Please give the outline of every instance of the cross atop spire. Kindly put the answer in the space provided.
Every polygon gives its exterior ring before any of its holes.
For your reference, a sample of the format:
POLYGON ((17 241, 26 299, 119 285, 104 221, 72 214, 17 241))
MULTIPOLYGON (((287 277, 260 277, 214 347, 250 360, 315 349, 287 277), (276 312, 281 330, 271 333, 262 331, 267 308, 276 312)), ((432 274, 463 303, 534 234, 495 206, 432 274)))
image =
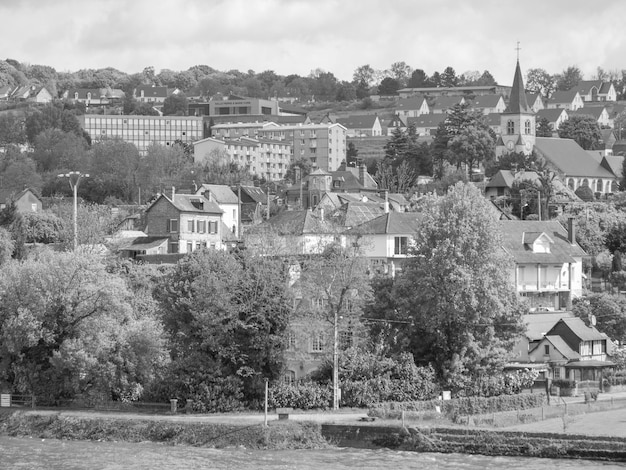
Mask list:
POLYGON ((517 40, 517 45, 515 49, 516 49, 517 53, 517 60, 519 63, 519 52, 521 48, 520 46, 520 42, 518 41, 517 40))

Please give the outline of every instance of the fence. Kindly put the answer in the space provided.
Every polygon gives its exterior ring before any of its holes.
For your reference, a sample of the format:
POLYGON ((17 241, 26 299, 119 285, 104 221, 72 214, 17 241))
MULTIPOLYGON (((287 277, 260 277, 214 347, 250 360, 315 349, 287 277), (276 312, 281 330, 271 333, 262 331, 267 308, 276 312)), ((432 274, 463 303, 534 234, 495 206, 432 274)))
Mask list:
POLYGON ((23 407, 34 408, 35 406, 35 400, 33 395, 20 395, 4 394, 0 394, 0 407, 5 408, 9 407, 14 408, 25 408, 23 407))
POLYGON ((162 413, 171 412, 172 408, 170 403, 134 402, 108 401, 90 401, 92 402, 69 400, 56 400, 53 402, 37 401, 34 395, 26 395, 0 394, 0 407, 5 408, 26 408, 53 409, 59 408, 70 409, 87 409, 101 411, 114 411, 140 413, 151 413, 155 414, 162 413))
POLYGON ((552 397, 552 404, 543 406, 539 408, 493 413, 466 417, 466 424, 481 427, 506 427, 557 418, 564 419, 564 426, 567 419, 579 415, 594 412, 626 408, 626 398, 614 398, 598 400, 596 401, 588 397, 576 402, 569 402, 557 397, 552 397))

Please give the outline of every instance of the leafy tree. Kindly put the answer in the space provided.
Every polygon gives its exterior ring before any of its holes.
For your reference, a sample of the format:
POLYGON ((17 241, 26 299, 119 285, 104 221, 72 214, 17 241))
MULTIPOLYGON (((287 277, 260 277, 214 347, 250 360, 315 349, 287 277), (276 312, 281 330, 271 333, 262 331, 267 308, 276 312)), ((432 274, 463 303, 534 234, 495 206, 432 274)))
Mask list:
POLYGON ((356 166, 359 162, 358 154, 358 150, 355 145, 354 142, 349 142, 348 147, 346 152, 347 166, 356 166))
POLYGON ((64 226, 64 221, 52 212, 48 211, 43 211, 39 212, 32 212, 23 214, 25 233, 25 239, 26 243, 55 243, 61 241, 63 234, 67 230, 64 226))
POLYGON ((248 404, 260 405, 264 379, 277 380, 282 370, 282 353, 292 302, 286 290, 287 280, 280 260, 260 257, 243 251, 235 256, 222 251, 210 250, 199 250, 180 261, 172 271, 165 275, 155 291, 160 304, 164 323, 172 345, 172 367, 168 380, 171 384, 173 393, 183 399, 202 400, 207 409, 240 407, 240 403, 228 402, 230 394, 241 396, 248 404))
POLYGON ((574 299, 572 312, 578 317, 582 319, 590 326, 591 315, 594 315, 596 319, 596 328, 600 331, 607 334, 612 340, 622 342, 626 341, 626 300, 622 296, 604 293, 592 293, 583 297, 574 299))
POLYGON ((392 64, 390 70, 392 76, 398 83, 400 88, 405 87, 412 73, 412 68, 404 62, 400 61, 392 64))
POLYGON ((336 97, 336 101, 353 101, 357 99, 357 91, 353 84, 344 81, 339 84, 336 97))
POLYGON ((420 230, 414 234, 414 246, 396 282, 395 295, 400 304, 399 312, 406 318, 413 318, 413 324, 406 328, 411 350, 419 364, 432 364, 444 386, 456 390, 465 388, 466 383, 501 367, 515 339, 523 330, 522 322, 523 308, 510 281, 512 262, 501 248, 499 223, 489 209, 488 202, 475 186, 458 183, 443 197, 429 196, 425 199, 420 230))
POLYGON ((579 82, 583 80, 583 76, 581 70, 577 66, 573 65, 569 66, 560 74, 555 75, 556 87, 559 90, 569 90, 578 85, 579 82))
POLYGON ((13 144, 17 145, 26 143, 26 134, 24 128, 24 118, 14 113, 8 112, 10 113, 4 113, 0 115, 0 148, 6 147, 8 145, 13 144))
POLYGON ((310 174, 313 169, 313 165, 311 161, 307 158, 303 157, 298 159, 291 163, 291 164, 285 175, 284 179, 291 181, 296 185, 298 178, 303 179, 310 174))
POLYGON ((354 71, 353 76, 353 82, 358 85, 362 83, 367 87, 371 86, 373 81, 374 73, 374 69, 368 64, 360 66, 354 71))
POLYGON ((494 160, 495 156, 495 141, 488 131, 474 126, 467 126, 459 134, 452 138, 449 145, 451 150, 455 156, 457 165, 463 164, 467 169, 470 179, 474 168, 480 165, 485 165, 494 160))
POLYGON ((552 127, 548 119, 544 117, 542 117, 537 120, 536 125, 536 137, 552 137, 553 133, 552 127))
POLYGON ((169 96, 164 100, 162 109, 163 115, 187 115, 188 111, 188 102, 187 98, 184 93, 174 93, 169 96))
POLYGON ((339 385, 339 347, 340 333, 354 334, 359 332, 363 305, 369 301, 371 290, 366 272, 366 261, 363 257, 363 247, 358 235, 349 246, 343 247, 338 242, 321 247, 321 253, 309 257, 303 264, 300 280, 303 302, 309 302, 310 308, 300 309, 299 314, 304 316, 296 319, 317 322, 327 325, 322 330, 328 337, 332 337, 333 373, 333 409, 338 409, 339 403, 338 389, 339 385))
POLYGON ((84 171, 89 162, 86 157, 87 147, 85 140, 72 133, 68 133, 59 129, 51 128, 39 133, 34 142, 34 150, 32 154, 32 159, 36 162, 37 168, 40 172, 51 172, 68 169, 84 171))
POLYGON ((395 95, 400 87, 400 83, 395 78, 389 77, 385 77, 381 82, 378 88, 378 95, 395 95))
POLYGON ((323 71, 320 68, 312 71, 309 77, 309 86, 311 93, 315 96, 316 100, 323 101, 332 101, 337 93, 338 82, 336 78, 332 73, 323 71))
POLYGON ((528 92, 541 94, 545 98, 549 98, 556 88, 555 79, 554 77, 541 68, 535 68, 527 70, 526 81, 526 89, 528 92))
MULTIPOLYGON (((0 228, 3 228, 9 232, 13 241, 12 246, 13 250, 11 256, 16 259, 22 259, 26 257, 25 246, 25 234, 23 217, 18 211, 14 200, 11 199, 4 208, 0 210, 0 228)), ((5 249, 8 249, 9 245, 5 245, 5 249)))
POLYGON ((497 82, 488 70, 485 70, 480 77, 476 83, 477 86, 488 86, 497 85, 497 82))
POLYGON ((560 138, 566 138, 575 140, 583 149, 588 150, 599 149, 602 142, 602 134, 597 122, 593 116, 585 115, 573 115, 567 120, 562 122, 558 130, 558 134, 560 138))
POLYGON ((378 160, 376 171, 374 178, 378 185, 378 189, 387 190, 394 193, 406 193, 417 184, 417 175, 414 169, 410 167, 407 160, 402 160, 400 164, 396 167, 387 161, 382 161, 378 160))
POLYGON ((590 202, 595 200, 595 198, 593 190, 588 186, 581 186, 575 190, 575 194, 582 200, 585 202, 590 202))
POLYGON ((447 66, 441 74, 440 78, 441 82, 440 86, 445 87, 456 87, 459 83, 459 79, 456 74, 455 70, 451 66, 447 66))
POLYGON ((4 170, 0 172, 0 179, 2 182, 2 186, 5 191, 9 191, 17 193, 28 187, 37 191, 41 189, 42 185, 42 179, 41 175, 37 173, 35 163, 28 155, 24 155, 17 161, 10 162, 4 170))
POLYGON ((60 399, 136 399, 158 370, 164 350, 161 326, 146 312, 133 308, 134 302, 124 280, 117 275, 109 273, 100 259, 83 254, 45 252, 36 259, 6 264, 0 272, 0 294, 3 298, 0 314, 0 378, 8 381, 16 393, 35 393, 39 403, 47 404, 60 399))
POLYGON ((14 242, 10 232, 4 227, 0 227, 0 266, 1 266, 8 262, 11 258, 14 251, 14 242))
POLYGON ((136 193, 140 158, 138 150, 134 144, 115 139, 113 140, 105 140, 92 145, 92 158, 90 168, 91 179, 87 184, 90 190, 90 200, 101 204, 106 198, 111 196, 130 203, 136 193))

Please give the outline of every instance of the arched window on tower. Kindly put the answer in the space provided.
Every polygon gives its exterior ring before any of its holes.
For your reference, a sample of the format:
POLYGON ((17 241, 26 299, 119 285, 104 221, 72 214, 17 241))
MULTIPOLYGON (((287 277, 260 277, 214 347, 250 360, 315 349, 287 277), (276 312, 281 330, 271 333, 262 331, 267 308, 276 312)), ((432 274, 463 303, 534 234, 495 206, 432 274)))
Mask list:
POLYGON ((508 122, 507 120, 507 134, 512 135, 510 134, 514 134, 515 130, 515 125, 513 120, 509 120, 508 122))
POLYGON ((526 120, 524 124, 525 128, 525 133, 526 135, 530 135, 531 133, 531 124, 530 120, 526 120))

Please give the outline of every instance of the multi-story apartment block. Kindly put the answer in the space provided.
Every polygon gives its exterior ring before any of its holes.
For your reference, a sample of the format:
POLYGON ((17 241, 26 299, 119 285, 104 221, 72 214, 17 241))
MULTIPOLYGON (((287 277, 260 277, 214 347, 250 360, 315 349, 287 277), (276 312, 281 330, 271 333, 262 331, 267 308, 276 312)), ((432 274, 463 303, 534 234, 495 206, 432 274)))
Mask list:
POLYGON ((347 129, 340 124, 313 124, 293 126, 281 126, 271 123, 258 131, 258 138, 275 141, 285 141, 291 144, 293 151, 293 160, 310 159, 314 166, 325 171, 335 171, 346 158, 346 143, 347 129))
POLYGON ((292 160, 292 147, 288 141, 246 137, 234 138, 224 138, 211 137, 194 142, 194 162, 201 163, 220 155, 227 154, 230 161, 246 168, 253 175, 273 181, 283 179, 292 160))
POLYGON ((173 145, 178 140, 184 143, 190 143, 203 138, 203 118, 191 116, 151 116, 129 115, 84 115, 79 117, 83 128, 95 142, 107 139, 120 139, 136 145, 141 153, 145 153, 150 144, 159 144, 165 146, 173 145))

